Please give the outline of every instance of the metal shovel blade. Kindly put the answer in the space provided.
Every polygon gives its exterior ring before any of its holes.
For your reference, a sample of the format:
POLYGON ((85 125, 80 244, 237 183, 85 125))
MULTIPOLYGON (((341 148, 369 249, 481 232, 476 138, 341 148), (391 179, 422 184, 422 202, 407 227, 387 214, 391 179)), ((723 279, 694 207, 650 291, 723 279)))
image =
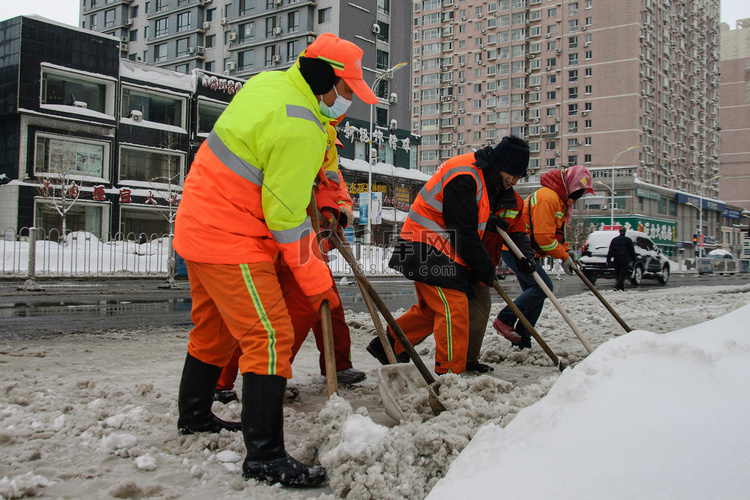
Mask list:
POLYGON ((378 385, 386 413, 395 420, 400 422, 405 416, 398 403, 399 399, 407 395, 415 393, 420 389, 428 386, 415 365, 411 364, 397 364, 380 366, 377 370, 378 385))
POLYGON ((377 371, 378 385, 382 401, 387 415, 399 422, 406 418, 398 403, 399 399, 415 393, 424 388, 429 391, 429 401, 431 408, 436 415, 446 410, 444 406, 437 400, 436 388, 428 386, 417 366, 413 364, 395 364, 380 366, 377 371))

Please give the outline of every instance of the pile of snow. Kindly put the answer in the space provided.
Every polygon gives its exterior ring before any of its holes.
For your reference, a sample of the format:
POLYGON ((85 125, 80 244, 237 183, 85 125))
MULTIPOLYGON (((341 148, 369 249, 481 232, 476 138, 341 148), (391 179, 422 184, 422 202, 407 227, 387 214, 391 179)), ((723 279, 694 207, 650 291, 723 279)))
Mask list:
MULTIPOLYGON (((519 352, 488 325, 482 360, 496 367, 489 376, 441 376, 440 399, 449 411, 433 417, 425 394, 417 393, 405 410, 408 418, 398 425, 383 412, 376 380, 377 362, 363 350, 374 334, 372 320, 365 314, 346 313, 352 333, 352 356, 356 367, 367 371, 368 379, 328 400, 311 335, 295 360, 292 384, 300 389, 300 400, 285 406, 286 449, 302 462, 323 464, 329 473, 329 486, 300 492, 243 480, 240 471, 245 449, 240 433, 178 435, 176 397, 189 332, 183 328, 96 332, 64 336, 49 335, 23 339, 0 336, 0 442, 4 454, 0 466, 0 497, 43 496, 49 498, 326 498, 445 498, 459 493, 474 498, 492 498, 506 487, 513 498, 539 498, 556 491, 577 498, 744 498, 743 469, 750 440, 743 426, 750 416, 750 399, 744 386, 750 374, 750 344, 746 326, 750 319, 750 286, 733 286, 665 288, 644 292, 601 292, 635 331, 627 334, 590 293, 559 299, 596 350, 589 356, 554 308, 547 305, 536 327, 549 345, 569 367, 562 375, 538 346, 519 352)), ((222 419, 239 420, 241 405, 214 403, 214 410, 222 419)), ((435 344, 430 339, 417 348, 430 367, 435 344)))

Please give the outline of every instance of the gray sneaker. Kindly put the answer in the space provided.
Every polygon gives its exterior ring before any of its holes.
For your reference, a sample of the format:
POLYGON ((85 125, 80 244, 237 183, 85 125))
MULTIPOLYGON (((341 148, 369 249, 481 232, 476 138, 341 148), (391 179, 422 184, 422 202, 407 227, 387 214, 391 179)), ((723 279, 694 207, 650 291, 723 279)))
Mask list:
POLYGON ((363 371, 352 368, 348 368, 343 370, 337 371, 337 380, 339 384, 345 385, 349 385, 357 383, 362 381, 366 379, 366 375, 363 371))

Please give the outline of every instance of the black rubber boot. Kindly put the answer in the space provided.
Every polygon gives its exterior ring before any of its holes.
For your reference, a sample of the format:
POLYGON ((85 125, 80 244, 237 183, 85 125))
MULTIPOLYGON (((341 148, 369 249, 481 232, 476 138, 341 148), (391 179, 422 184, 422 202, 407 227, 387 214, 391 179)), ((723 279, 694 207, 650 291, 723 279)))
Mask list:
POLYGON ((198 432, 218 433, 224 429, 231 431, 240 431, 242 427, 240 422, 230 422, 222 420, 215 416, 211 410, 217 384, 221 374, 222 367, 207 364, 188 354, 184 366, 179 390, 178 403, 179 416, 178 421, 178 430, 184 434, 190 434, 198 432))
POLYGON ((262 375, 247 373, 243 374, 242 421, 243 435, 247 450, 247 455, 243 465, 243 477, 273 484, 278 482, 284 486, 304 488, 320 486, 327 480, 323 467, 304 465, 293 458, 285 451, 283 429, 283 404, 285 396, 286 378, 274 375, 262 375))
MULTIPOLYGON (((389 363, 385 350, 379 337, 374 337, 365 349, 383 365, 388 365, 389 363)), ((397 354, 394 352, 398 363, 409 363, 410 359, 408 353, 404 352, 397 354)), ((389 335, 388 337, 392 350, 395 344, 395 339, 389 335)))

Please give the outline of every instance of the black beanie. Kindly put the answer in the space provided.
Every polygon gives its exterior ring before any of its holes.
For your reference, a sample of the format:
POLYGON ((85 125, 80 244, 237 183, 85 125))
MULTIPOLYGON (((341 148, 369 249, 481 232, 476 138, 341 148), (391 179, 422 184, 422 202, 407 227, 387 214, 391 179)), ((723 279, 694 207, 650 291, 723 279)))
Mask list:
POLYGON ((527 171, 530 155, 530 149, 526 146, 516 144, 512 143, 509 137, 504 137, 500 143, 493 149, 492 155, 495 166, 504 172, 516 177, 525 177, 527 171))
POLYGON ((329 92, 332 88, 336 80, 336 76, 333 68, 329 63, 317 58, 299 57, 300 71, 303 77, 310 87, 314 95, 321 95, 329 92))

